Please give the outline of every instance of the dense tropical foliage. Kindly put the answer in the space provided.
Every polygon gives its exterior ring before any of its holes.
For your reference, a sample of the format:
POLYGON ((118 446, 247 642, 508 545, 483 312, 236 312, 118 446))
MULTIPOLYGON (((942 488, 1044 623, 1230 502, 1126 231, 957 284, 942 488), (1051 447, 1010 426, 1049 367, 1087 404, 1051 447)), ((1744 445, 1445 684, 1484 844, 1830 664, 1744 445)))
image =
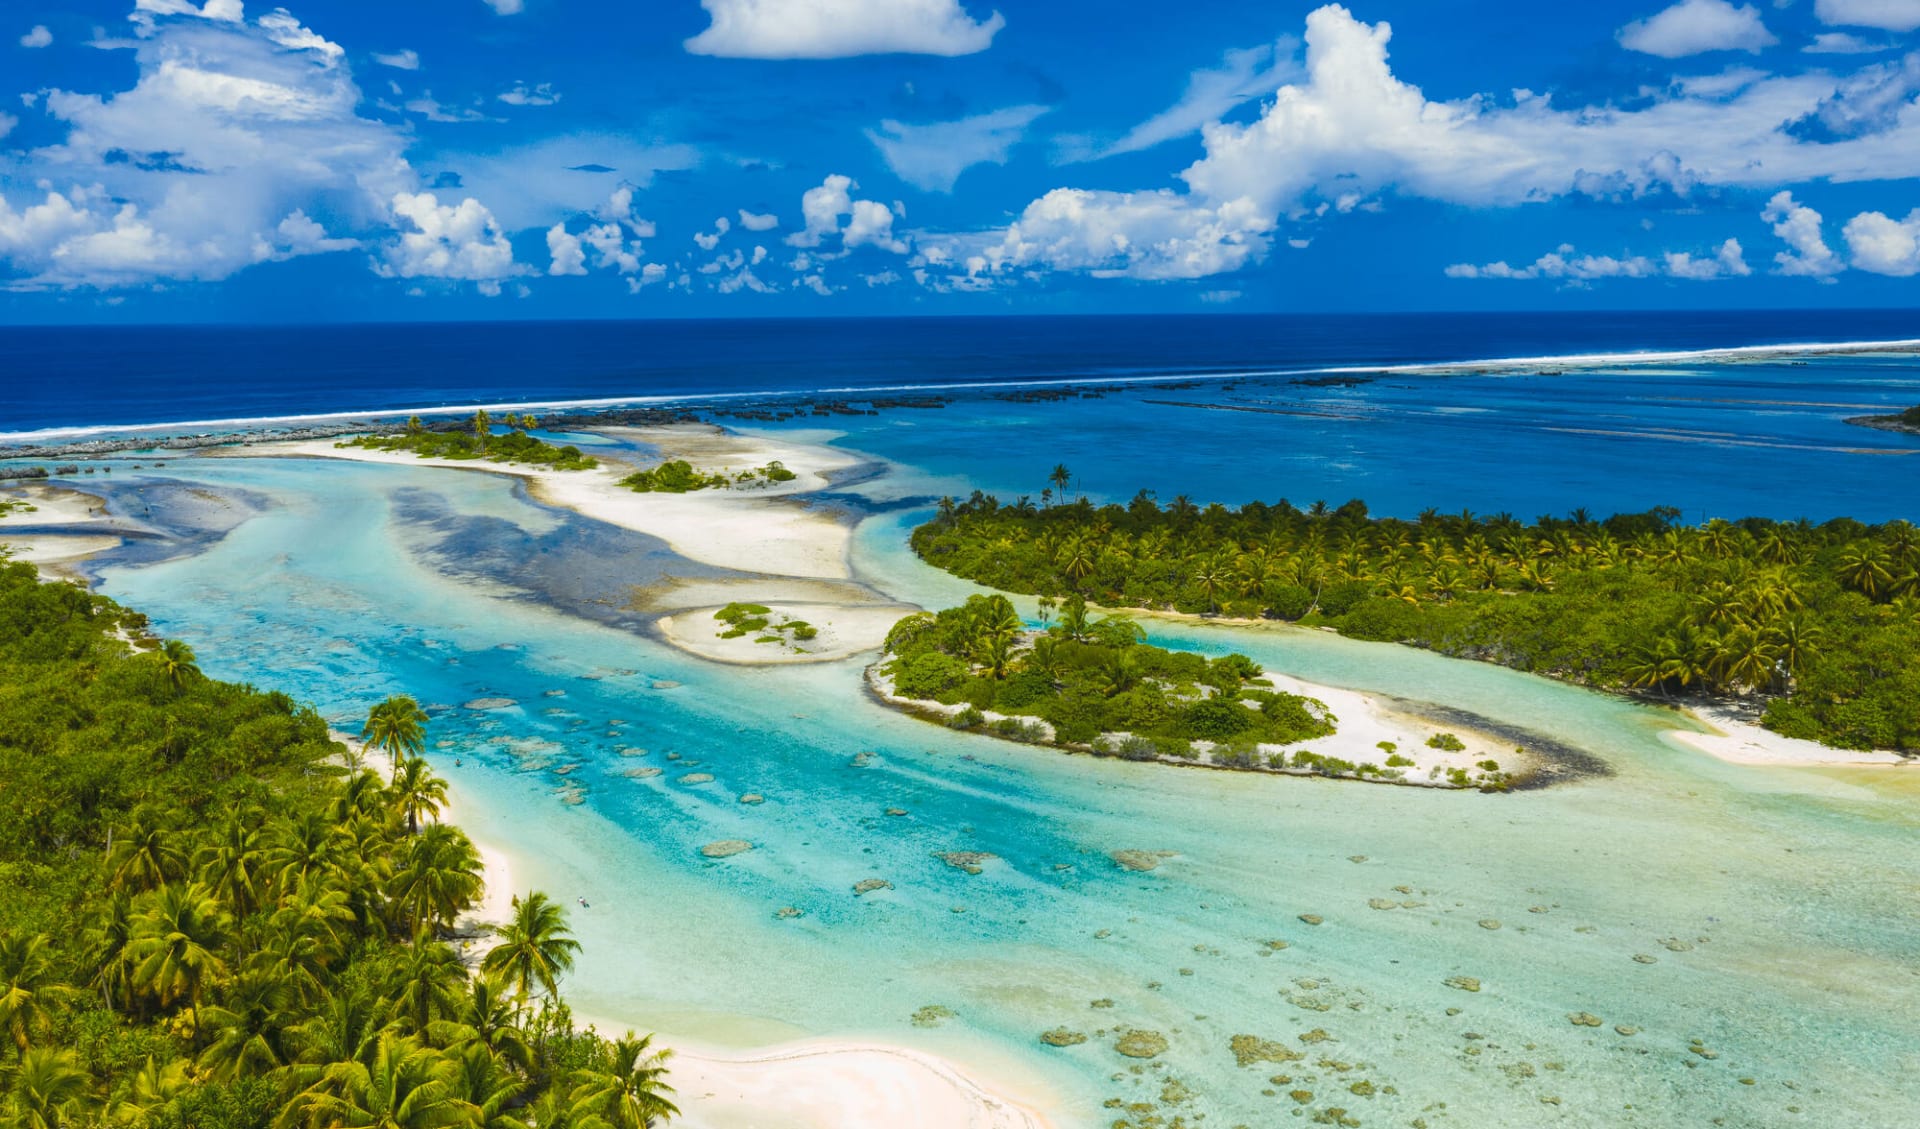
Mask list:
POLYGON ((1193 741, 1205 741, 1226 751, 1208 762, 1226 764, 1236 755, 1250 767, 1259 744, 1288 744, 1333 733, 1335 721, 1320 702, 1254 684, 1264 672, 1251 659, 1237 653, 1214 658, 1147 645, 1137 624, 1121 615, 1090 619, 1084 599, 1072 595, 1061 607, 1058 621, 1039 632, 1030 631, 1004 596, 974 596, 964 606, 905 617, 889 633, 887 671, 899 696, 964 708, 952 717, 962 727, 988 726, 987 712, 1003 715, 990 724, 998 735, 1033 741, 1049 739, 1139 759, 1191 756, 1193 741))
POLYGON ((31 565, 0 561, 0 862, 0 1124, 45 1129, 118 1126, 160 1129, 302 1129, 337 1126, 500 1129, 637 1129, 673 1112, 659 1054, 643 1039, 606 1040, 574 1028, 556 984, 577 951, 560 909, 537 892, 515 900, 512 917, 476 969, 466 964, 452 928, 481 892, 479 856, 458 828, 434 821, 446 789, 418 756, 421 720, 411 699, 389 699, 368 720, 369 737, 396 757, 391 779, 339 765, 343 750, 317 715, 281 694, 206 678, 186 645, 149 639, 144 619, 74 585, 41 583, 31 565))
POLYGON ((621 479, 620 484, 640 493, 685 493, 707 489, 718 489, 761 482, 774 483, 793 481, 799 476, 776 460, 758 468, 753 468, 733 474, 700 471, 684 460, 668 460, 653 468, 635 472, 621 479))
POLYGON ((963 577, 1014 592, 1082 596, 1103 605, 1283 619, 1330 626, 1359 639, 1398 641, 1608 688, 1740 698, 1765 707, 1764 723, 1782 733, 1851 748, 1920 749, 1920 529, 1907 522, 1720 520, 1685 527, 1671 508, 1598 520, 1582 511, 1527 523, 1508 515, 1422 513, 1415 521, 1373 518, 1358 501, 1338 507, 1254 503, 1235 509, 1177 498, 1163 507, 1145 490, 1126 505, 1001 503, 977 492, 963 504, 945 498, 935 519, 914 531, 912 544, 925 560, 963 577))
POLYGON ((579 470, 595 468, 597 461, 570 444, 557 446, 526 433, 539 424, 532 415, 507 415, 497 422, 484 410, 479 410, 465 428, 428 428, 416 417, 411 418, 403 431, 358 437, 336 445, 382 451, 410 451, 420 457, 459 460, 475 459, 498 463, 526 464, 560 470, 579 470), (508 430, 495 430, 502 423, 508 430))

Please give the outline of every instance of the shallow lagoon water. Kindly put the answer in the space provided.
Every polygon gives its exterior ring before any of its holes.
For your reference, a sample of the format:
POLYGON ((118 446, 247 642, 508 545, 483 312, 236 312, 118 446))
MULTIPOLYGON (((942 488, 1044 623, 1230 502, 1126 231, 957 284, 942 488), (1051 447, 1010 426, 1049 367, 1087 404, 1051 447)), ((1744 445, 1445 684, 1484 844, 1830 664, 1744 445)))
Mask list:
MULTIPOLYGON (((484 518, 548 540, 556 569, 568 560, 567 516, 532 503, 497 475, 287 460, 192 459, 155 473, 221 490, 248 489, 273 503, 224 538, 171 562, 104 569, 102 588, 202 650, 209 673, 284 687, 350 728, 373 700, 404 690, 435 706, 433 763, 455 783, 464 826, 518 859, 517 884, 592 903, 572 916, 587 950, 568 993, 581 1011, 738 1046, 812 1033, 902 1041, 1023 1078, 1049 1094, 1062 1127, 1110 1124, 1105 1099, 1152 1100, 1177 1076, 1211 1125, 1283 1125, 1291 1110, 1340 1106, 1365 1124, 1496 1125, 1902 1125, 1920 1108, 1920 940, 1911 926, 1920 877, 1913 794, 1877 775, 1735 768, 1665 740, 1672 716, 1508 671, 1316 634, 1155 623, 1160 642, 1242 650, 1288 674, 1444 703, 1563 737, 1609 761, 1615 775, 1534 793, 1486 796, 1108 763, 955 734, 881 709, 862 694, 858 664, 751 670, 705 664, 624 629, 582 619, 445 557, 448 515, 484 518), (1171 1048, 1139 1074, 1110 1048, 1127 1025, 1163 1032, 1171 1048), (1306 1060, 1237 1067, 1228 1041, 1239 1033, 1286 1043, 1306 1060), (1149 874, 1117 868, 1109 850, 1173 851, 1149 874), (1058 1051, 1036 1041, 1054 1026, 1107 1035, 1058 1051), (999 855, 975 877, 934 857, 955 850, 999 855), (699 845, 734 837, 756 849, 721 862, 701 858, 699 845), (957 1013, 938 1030, 915 1029, 909 1016, 932 1003, 957 1013), (856 898, 852 884, 873 876, 893 887, 856 898), (503 710, 461 708, 486 696, 513 699, 503 710), (1480 980, 1477 994, 1446 986, 1454 976, 1480 980)), ((890 595, 942 606, 972 587, 920 564, 903 545, 913 514, 869 518, 855 540, 858 572, 890 595)))

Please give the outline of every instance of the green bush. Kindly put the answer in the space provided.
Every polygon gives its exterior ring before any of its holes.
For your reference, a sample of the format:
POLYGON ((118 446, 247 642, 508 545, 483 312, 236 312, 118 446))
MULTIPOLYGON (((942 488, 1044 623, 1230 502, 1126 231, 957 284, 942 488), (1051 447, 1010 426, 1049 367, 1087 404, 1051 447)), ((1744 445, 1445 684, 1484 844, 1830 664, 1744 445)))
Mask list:
POLYGON ((1426 742, 1427 747, 1449 752, 1457 752, 1464 751, 1466 746, 1456 735, 1449 733, 1436 733, 1428 738, 1426 742))
POLYGON ((945 694, 965 683, 971 675, 968 665, 950 656, 937 652, 926 652, 894 665, 895 690, 900 694, 910 698, 938 700, 945 694))

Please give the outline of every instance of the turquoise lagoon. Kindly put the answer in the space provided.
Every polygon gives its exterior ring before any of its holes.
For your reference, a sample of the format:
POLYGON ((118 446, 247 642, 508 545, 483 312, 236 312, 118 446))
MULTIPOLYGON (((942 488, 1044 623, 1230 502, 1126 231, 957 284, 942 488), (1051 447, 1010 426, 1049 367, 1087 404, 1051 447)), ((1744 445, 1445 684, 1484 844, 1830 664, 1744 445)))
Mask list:
MULTIPOLYGON (((1309 632, 1155 623, 1159 643, 1242 651, 1297 677, 1443 704, 1558 738, 1604 761, 1610 775, 1503 798, 1113 764, 960 736, 880 709, 862 692, 860 663, 757 670, 708 664, 656 643, 624 606, 626 589, 662 574, 709 575, 656 542, 539 505, 499 475, 291 459, 109 460, 117 510, 189 533, 136 543, 102 562, 101 587, 199 648, 211 673, 287 689, 350 730, 373 700, 403 691, 435 705, 433 763, 454 782, 463 826, 513 858, 514 881, 561 897, 588 948, 569 991, 582 1012, 740 1048, 809 1034, 905 1043, 948 1055, 1042 1097, 1062 1127, 1106 1125, 1177 1077, 1196 1096, 1167 1112, 1219 1126, 1306 1123, 1333 1106, 1369 1125, 1903 1126, 1920 1122, 1919 777, 1896 771, 1765 769, 1724 765, 1672 741, 1679 717, 1491 667, 1309 632), (1170 1049, 1147 1065, 1112 1051, 1118 1030, 1159 1030, 1170 1049), (1237 1066, 1233 1035, 1284 1043, 1304 1060, 1237 1066), (1130 873, 1108 859, 1116 849, 1173 852, 1155 871, 1130 873), (697 848, 723 837, 753 841, 752 853, 709 862, 697 848), (959 850, 999 856, 973 876, 936 857, 959 850), (1061 1025, 1091 1037, 1071 1049, 1041 1046, 1038 1033, 1061 1025), (934 1003, 956 1015, 932 1030, 909 1018, 934 1003), (854 897, 867 877, 892 888, 854 897)), ((1037 492, 1058 460, 1098 499, 1123 500, 1143 485, 1209 500, 1366 498, 1381 513, 1425 508, 1604 513, 1668 503, 1700 516, 1909 516, 1920 482, 1920 440, 1846 427, 1844 416, 1912 403, 1920 389, 1910 357, 1855 356, 1711 366, 1389 376, 1346 388, 1243 380, 1040 404, 961 396, 944 408, 829 420, 887 469, 839 500, 860 516, 853 561, 861 579, 898 599, 942 607, 976 590, 915 560, 905 538, 931 495, 1037 492)))
MULTIPOLYGON (((1041 1095, 1063 1128, 1112 1124, 1108 1100, 1155 1101, 1174 1077, 1195 1096, 1164 1111, 1204 1125, 1283 1126, 1339 1106, 1366 1125, 1901 1126, 1920 1112, 1919 785, 1903 773, 1737 768, 1686 750, 1667 737, 1676 716, 1498 669, 1308 632, 1155 624, 1159 642, 1243 651, 1288 674, 1454 706, 1558 737, 1605 760, 1612 774, 1533 793, 1487 796, 1105 763, 955 734, 884 710, 863 695, 860 663, 753 669, 706 664, 645 637, 598 591, 674 566, 661 547, 540 505, 499 475, 293 459, 117 460, 114 491, 165 480, 244 507, 244 522, 170 560, 105 564, 100 587, 199 648, 211 674, 285 688, 348 729, 384 694, 406 691, 435 706, 433 762, 454 783, 461 824, 514 859, 516 887, 540 886, 568 904, 586 951, 568 989, 580 1012, 737 1047, 813 1035, 892 1041, 946 1054, 1041 1095), (1229 1041, 1242 1034, 1282 1043, 1305 1058, 1238 1066, 1229 1041), (1111 1049, 1121 1028, 1161 1031, 1170 1049, 1145 1065, 1111 1049), (1171 851, 1151 873, 1120 869, 1108 851, 1171 851), (723 837, 753 841, 750 854, 709 862, 698 846, 723 837), (974 876, 936 857, 957 850, 998 855, 974 876), (1060 1025, 1090 1035, 1087 1044, 1053 1050, 1036 1036, 1060 1025), (558 594, 537 578, 575 572, 601 585, 558 594), (933 1003, 956 1014, 935 1030, 909 1020, 933 1003), (892 888, 856 898, 853 884, 877 876, 892 888), (514 701, 507 709, 463 708, 490 696, 514 701)), ((859 526, 853 559, 859 576, 897 598, 943 606, 972 588, 919 563, 904 545, 916 511, 882 507, 859 526)), ((926 476, 902 466, 860 489, 884 499, 913 493, 926 476)))

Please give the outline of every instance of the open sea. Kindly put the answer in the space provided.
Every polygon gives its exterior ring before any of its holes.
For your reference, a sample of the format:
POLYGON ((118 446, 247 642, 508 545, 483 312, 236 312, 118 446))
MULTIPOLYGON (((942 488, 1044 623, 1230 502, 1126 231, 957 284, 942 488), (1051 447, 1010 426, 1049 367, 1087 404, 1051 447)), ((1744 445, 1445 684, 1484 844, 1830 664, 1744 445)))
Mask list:
MULTIPOLYGON (((1902 1128, 1920 1123, 1920 777, 1901 771, 1728 766, 1676 742, 1677 715, 1493 667, 1312 632, 1158 624, 1159 644, 1245 652, 1284 674, 1458 708, 1564 740, 1606 764, 1608 773, 1536 792, 1486 796, 1093 761, 961 735, 883 710, 862 693, 860 663, 741 669, 693 659, 562 589, 642 582, 677 566, 662 545, 542 505, 505 477, 412 467, 123 453, 74 481, 156 531, 94 562, 97 586, 198 648, 208 673, 286 690, 351 729, 373 701, 402 690, 433 706, 431 760, 455 784, 463 827, 521 860, 515 879, 568 903, 586 951, 568 994, 584 1014, 625 1016, 673 1035, 744 1047, 807 1035, 906 1043, 1032 1086, 1063 1129, 1113 1125, 1118 1101, 1218 1127, 1307 1124, 1331 1107, 1366 1125, 1902 1128), (1120 1029, 1158 1030, 1170 1049, 1148 1064, 1113 1053, 1120 1029), (1116 868, 1113 850, 1170 851, 1150 874, 1116 868), (752 852, 719 863, 697 849, 721 837, 753 841, 752 852), (975 876, 938 859, 953 850, 998 856, 975 876), (1062 1025, 1090 1038, 1055 1050, 1037 1036, 1062 1025), (1241 1065, 1232 1040, 1251 1035, 1270 1057, 1241 1065), (955 1013, 932 1029, 911 1022, 929 1004, 955 1013), (893 888, 855 899, 851 884, 874 876, 893 888)), ((1037 494, 1057 461, 1095 498, 1367 500, 1376 513, 1613 511, 1669 504, 1702 516, 1920 518, 1920 440, 1843 422, 1920 403, 1920 360, 1912 352, 1474 366, 1478 360, 1920 338, 1920 313, 1059 319, 0 331, 0 443, 30 434, 468 405, 828 395, 832 389, 941 389, 943 405, 763 423, 871 455, 882 470, 832 499, 856 516, 855 577, 897 600, 946 607, 975 589, 917 561, 905 536, 941 493, 1037 494), (1373 373, 1327 384, 1325 370, 1462 362, 1460 370, 1373 373), (1014 395, 1039 382, 1075 382, 1064 400, 1014 395)))

